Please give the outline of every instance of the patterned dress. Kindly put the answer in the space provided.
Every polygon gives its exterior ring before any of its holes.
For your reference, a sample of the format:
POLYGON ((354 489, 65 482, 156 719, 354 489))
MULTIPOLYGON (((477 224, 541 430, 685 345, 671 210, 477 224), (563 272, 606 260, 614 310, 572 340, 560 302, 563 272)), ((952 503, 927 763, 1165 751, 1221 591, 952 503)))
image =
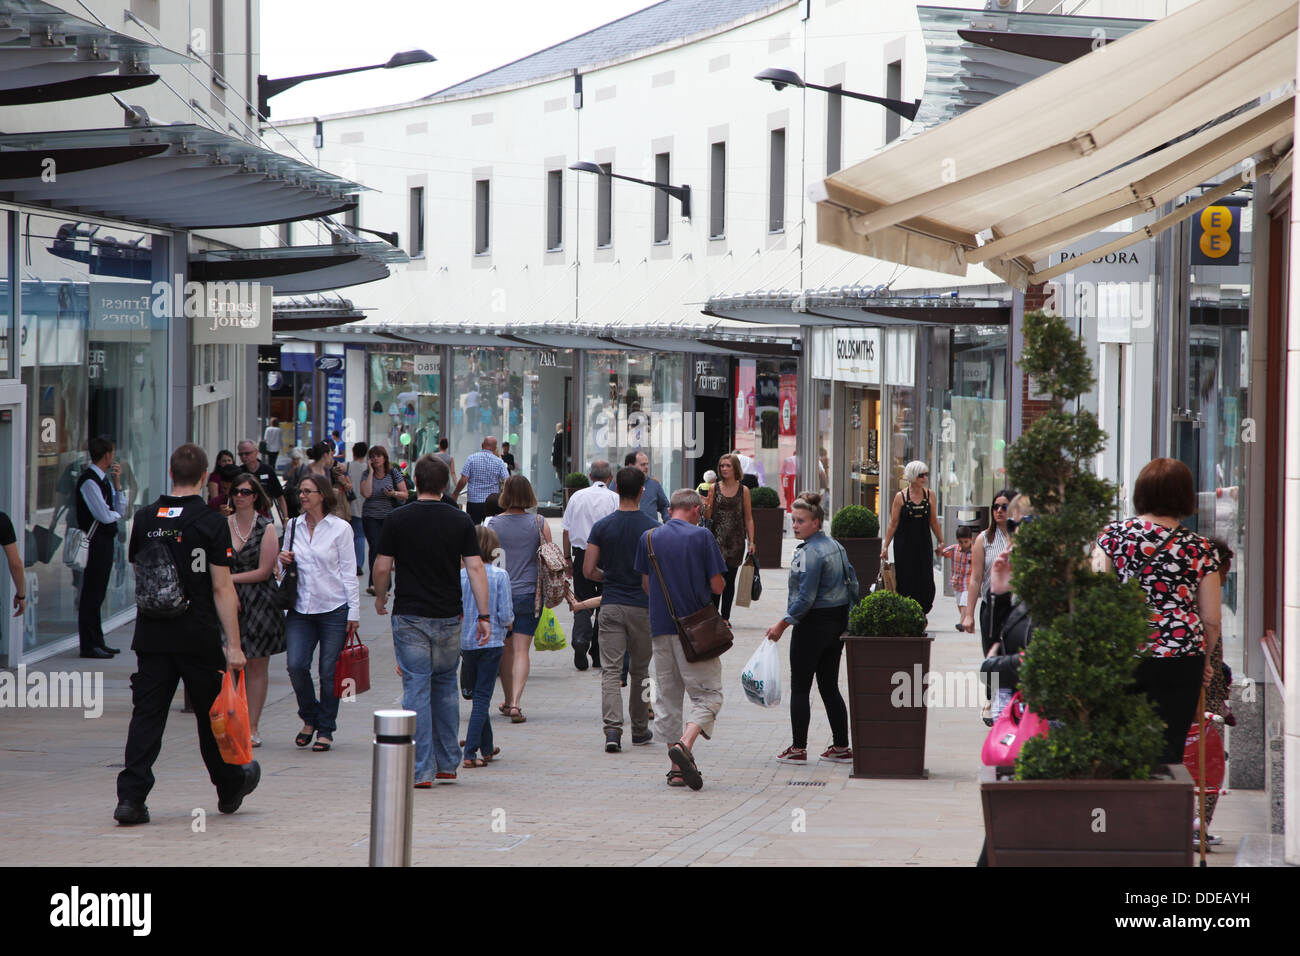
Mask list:
POLYGON ((734 496, 728 496, 722 492, 721 482, 714 484, 712 512, 712 529, 728 568, 738 568, 744 561, 747 536, 744 515, 744 500, 745 490, 742 485, 734 496))
MULTIPOLYGON (((284 628, 285 614, 274 606, 273 597, 276 585, 273 577, 256 583, 240 583, 235 585, 240 604, 239 623, 242 649, 247 658, 267 657, 285 651, 287 646, 284 628)), ((258 515, 249 538, 241 549, 234 554, 233 563, 230 569, 232 574, 254 571, 259 567, 263 537, 270 522, 258 515)))

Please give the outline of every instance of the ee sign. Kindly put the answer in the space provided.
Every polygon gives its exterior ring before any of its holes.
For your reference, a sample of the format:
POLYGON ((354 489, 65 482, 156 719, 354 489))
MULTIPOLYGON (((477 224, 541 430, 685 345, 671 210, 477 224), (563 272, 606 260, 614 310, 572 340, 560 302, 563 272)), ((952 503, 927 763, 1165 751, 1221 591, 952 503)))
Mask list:
POLYGON ((1235 266, 1239 264, 1241 205, 1216 204, 1206 207, 1193 220, 1193 229, 1191 259, 1191 264, 1235 266))

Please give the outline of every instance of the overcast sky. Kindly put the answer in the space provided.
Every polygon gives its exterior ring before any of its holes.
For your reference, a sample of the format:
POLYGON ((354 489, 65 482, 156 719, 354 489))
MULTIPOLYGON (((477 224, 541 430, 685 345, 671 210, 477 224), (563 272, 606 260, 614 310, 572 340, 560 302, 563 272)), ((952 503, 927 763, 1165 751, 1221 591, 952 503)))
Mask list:
POLYGON ((261 71, 270 77, 290 76, 385 62, 394 52, 419 48, 435 56, 438 62, 307 82, 272 99, 271 104, 276 121, 414 100, 653 4, 651 0, 473 0, 366 0, 261 0, 261 71))

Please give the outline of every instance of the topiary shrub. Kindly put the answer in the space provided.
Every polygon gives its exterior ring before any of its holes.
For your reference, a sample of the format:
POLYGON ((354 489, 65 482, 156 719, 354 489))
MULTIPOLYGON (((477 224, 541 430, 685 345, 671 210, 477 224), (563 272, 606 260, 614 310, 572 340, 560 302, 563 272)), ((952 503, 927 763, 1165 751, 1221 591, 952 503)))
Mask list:
POLYGON ((777 491, 769 487, 761 486, 750 491, 751 508, 780 508, 780 499, 777 491))
POLYGON ((901 595, 895 592, 882 590, 871 593, 861 600, 850 612, 848 630, 849 635, 864 636, 924 636, 926 632, 926 616, 921 606, 915 599, 901 595))
POLYGON ((1161 723, 1147 697, 1131 693, 1139 653, 1150 637, 1145 597, 1136 579, 1122 585, 1114 574, 1092 574, 1087 560, 1098 533, 1112 515, 1116 488, 1093 473, 1093 462, 1107 438, 1092 413, 1065 411, 1093 384, 1092 369, 1083 344, 1062 318, 1037 312, 1026 315, 1021 367, 1036 379, 1040 391, 1050 395, 1053 407, 1008 449, 1006 462, 1010 483, 1029 496, 1037 512, 1035 520, 1021 525, 1015 536, 1012 589, 1027 607, 1036 626, 1019 675, 1021 689, 1030 709, 1061 725, 1052 727, 1047 737, 1026 741, 1016 762, 1016 779, 1147 779, 1162 747, 1161 723))
POLYGON ((863 505, 849 505, 839 510, 833 517, 831 524, 831 537, 836 538, 874 538, 879 536, 879 517, 863 505))
POLYGON ((575 472, 570 474, 565 478, 564 487, 571 489, 578 489, 590 487, 590 482, 587 476, 582 473, 575 472))

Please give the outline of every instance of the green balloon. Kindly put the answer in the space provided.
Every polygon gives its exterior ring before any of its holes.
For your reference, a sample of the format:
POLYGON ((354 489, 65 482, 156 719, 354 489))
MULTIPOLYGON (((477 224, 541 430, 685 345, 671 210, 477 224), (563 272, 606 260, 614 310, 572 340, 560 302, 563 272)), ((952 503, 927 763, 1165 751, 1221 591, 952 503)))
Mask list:
POLYGON ((1005 440, 1001 439, 996 439, 994 445, 995 443, 995 450, 1001 451, 1005 449, 1006 445, 1005 440))
POLYGON ((509 435, 509 442, 513 445, 517 445, 519 441, 519 437, 517 433, 509 435))
POLYGON ((411 434, 404 432, 400 436, 400 443, 404 446, 411 444, 411 434))

